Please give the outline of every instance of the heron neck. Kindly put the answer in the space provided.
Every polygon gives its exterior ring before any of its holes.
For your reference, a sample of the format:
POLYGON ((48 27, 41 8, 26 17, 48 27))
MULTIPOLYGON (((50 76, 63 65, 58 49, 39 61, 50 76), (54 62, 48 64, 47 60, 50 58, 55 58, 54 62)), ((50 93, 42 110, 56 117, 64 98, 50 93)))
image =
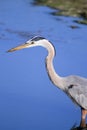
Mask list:
POLYGON ((53 84, 59 88, 63 90, 64 89, 63 84, 63 78, 58 75, 55 71, 54 67, 53 66, 53 60, 55 53, 54 47, 50 46, 49 45, 48 52, 48 56, 46 58, 46 66, 48 75, 53 84))

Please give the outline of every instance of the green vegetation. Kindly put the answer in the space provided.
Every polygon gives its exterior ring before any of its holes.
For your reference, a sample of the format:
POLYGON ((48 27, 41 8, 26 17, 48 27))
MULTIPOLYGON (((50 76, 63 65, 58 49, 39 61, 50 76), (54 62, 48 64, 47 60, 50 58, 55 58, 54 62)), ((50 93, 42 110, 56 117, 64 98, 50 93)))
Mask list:
POLYGON ((78 22, 78 23, 87 24, 87 0, 35 0, 35 4, 48 6, 54 8, 58 10, 58 11, 53 14, 56 15, 60 15, 71 16, 75 16, 76 18, 76 16, 79 17, 83 18, 83 20, 79 21, 78 22))

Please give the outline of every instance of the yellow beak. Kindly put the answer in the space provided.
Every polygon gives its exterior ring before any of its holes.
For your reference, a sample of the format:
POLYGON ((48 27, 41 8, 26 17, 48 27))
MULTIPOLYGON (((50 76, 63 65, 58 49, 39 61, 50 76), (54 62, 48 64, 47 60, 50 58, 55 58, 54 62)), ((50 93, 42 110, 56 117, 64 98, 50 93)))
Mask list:
POLYGON ((23 49, 28 47, 30 45, 26 43, 21 45, 20 45, 7 51, 7 52, 11 52, 23 49))

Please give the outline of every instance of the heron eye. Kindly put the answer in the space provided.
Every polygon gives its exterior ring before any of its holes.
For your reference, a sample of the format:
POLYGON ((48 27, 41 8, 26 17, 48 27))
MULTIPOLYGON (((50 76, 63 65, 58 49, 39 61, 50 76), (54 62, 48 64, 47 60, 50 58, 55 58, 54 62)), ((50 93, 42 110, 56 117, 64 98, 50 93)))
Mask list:
POLYGON ((34 44, 33 40, 31 43, 32 44, 34 44))

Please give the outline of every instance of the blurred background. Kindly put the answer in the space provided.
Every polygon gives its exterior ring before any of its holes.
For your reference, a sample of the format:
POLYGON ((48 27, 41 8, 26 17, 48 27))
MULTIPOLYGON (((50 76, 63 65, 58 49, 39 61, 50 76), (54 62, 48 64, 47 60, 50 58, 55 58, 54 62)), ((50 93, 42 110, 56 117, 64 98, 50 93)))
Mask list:
POLYGON ((71 0, 72 4, 67 0, 64 4, 64 0, 58 0, 61 1, 60 6, 57 0, 55 2, 42 0, 35 1, 31 0, 14 0, 16 1, 10 0, 4 0, 0 2, 0 129, 3 130, 64 130, 68 130, 75 126, 79 126, 80 120, 80 109, 75 105, 72 102, 63 92, 55 87, 50 81, 47 74, 45 67, 45 57, 47 56, 47 52, 44 48, 38 47, 36 48, 26 49, 12 53, 5 52, 9 49, 25 42, 34 36, 39 35, 37 36, 42 36, 46 38, 52 42, 56 49, 56 56, 54 60, 54 66, 57 73, 61 76, 67 76, 72 74, 87 77, 87 57, 86 59, 87 53, 87 28, 86 21, 87 11, 86 13, 87 5, 87 0, 83 0, 83 3, 81 0, 75 1, 77 0, 71 0), (72 9, 74 13, 69 13, 72 9))

